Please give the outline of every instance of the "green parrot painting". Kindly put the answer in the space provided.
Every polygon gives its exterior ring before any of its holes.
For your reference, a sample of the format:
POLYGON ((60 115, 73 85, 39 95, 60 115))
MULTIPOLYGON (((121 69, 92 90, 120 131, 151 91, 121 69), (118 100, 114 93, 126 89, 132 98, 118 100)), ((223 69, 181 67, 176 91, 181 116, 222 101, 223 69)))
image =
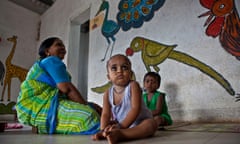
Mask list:
POLYGON ((228 81, 220 74, 212 68, 211 67, 196 59, 189 55, 185 54, 185 53, 174 50, 174 48, 178 45, 167 45, 157 42, 141 37, 135 37, 132 41, 129 48, 126 49, 126 55, 128 56, 132 56, 134 52, 141 52, 142 60, 145 66, 147 71, 151 71, 150 67, 154 67, 153 68, 157 73, 161 69, 157 66, 166 60, 168 57, 168 59, 172 59, 177 61, 188 65, 194 67, 198 69, 215 80, 224 88, 225 88, 228 93, 233 96, 235 95, 235 92, 228 81))

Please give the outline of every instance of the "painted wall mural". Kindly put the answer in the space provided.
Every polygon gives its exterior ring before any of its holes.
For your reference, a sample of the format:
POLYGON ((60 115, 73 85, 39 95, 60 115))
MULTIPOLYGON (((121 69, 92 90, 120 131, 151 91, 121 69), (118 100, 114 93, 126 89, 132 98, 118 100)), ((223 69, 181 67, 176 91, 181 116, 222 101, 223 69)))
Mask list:
POLYGON ((119 10, 117 17, 118 24, 122 29, 123 31, 127 31, 131 28, 138 28, 142 26, 145 21, 148 21, 152 19, 154 15, 154 12, 161 8, 165 2, 165 0, 121 0, 118 6, 119 10))
MULTIPOLYGON (((3 81, 5 73, 5 70, 4 65, 0 60, 0 84, 3 85, 3 81)), ((2 38, 0 36, 0 44, 2 42, 2 38)))
POLYGON ((2 86, 3 84, 3 79, 5 74, 5 70, 4 65, 0 60, 0 82, 2 86))
POLYGON ((229 53, 234 56, 239 60, 240 60, 240 22, 238 12, 235 5, 234 0, 200 0, 200 3, 203 7, 208 9, 209 11, 205 12, 198 17, 200 18, 204 16, 208 16, 208 17, 204 25, 205 26, 207 26, 206 31, 206 35, 215 38, 219 36, 219 40, 223 48, 229 53))
POLYGON ((104 18, 104 13, 101 13, 97 15, 92 19, 90 20, 89 25, 89 30, 92 31, 97 28, 102 26, 104 18))
MULTIPOLYGON (((141 58, 144 64, 147 71, 151 71, 151 66, 155 72, 159 72, 160 70, 159 65, 167 59, 171 59, 190 66, 195 68, 199 70, 214 80, 219 84, 227 91, 229 95, 236 97, 236 101, 240 101, 240 94, 236 93, 229 82, 218 72, 211 67, 197 59, 185 53, 178 51, 174 50, 178 45, 168 45, 164 44, 142 37, 136 37, 131 41, 130 48, 126 49, 126 56, 132 56, 134 52, 141 52, 142 57, 141 58)), ((201 5, 210 10, 198 17, 209 16, 207 20, 203 26, 207 26, 206 35, 215 38, 219 36, 219 40, 222 46, 226 51, 234 56, 240 61, 240 23, 238 13, 234 4, 234 0, 200 0, 201 5)), ((116 38, 114 36, 118 31, 121 27, 125 31, 126 31, 132 28, 139 28, 149 17, 149 21, 153 17, 154 11, 162 7, 165 1, 151 1, 152 3, 157 4, 158 7, 149 9, 151 11, 148 16, 140 18, 136 23, 133 22, 135 17, 136 18, 145 12, 145 10, 139 15, 138 10, 146 6, 144 4, 142 0, 129 1, 125 0, 121 0, 118 7, 120 11, 117 16, 118 23, 113 21, 109 20, 109 25, 103 23, 102 29, 102 33, 106 38, 109 44, 110 42, 109 37, 115 42, 116 38), (110 26, 114 26, 111 28, 116 28, 115 31, 110 31, 110 26), (111 34, 104 33, 104 29, 111 34)), ((110 87, 112 83, 108 82, 106 84, 92 88, 91 91, 98 93, 102 93, 110 87)), ((108 5, 108 2, 103 0, 103 2, 99 10, 99 11, 103 10, 102 5, 108 5)), ((108 9, 106 13, 105 19, 107 19, 108 9)), ((103 60, 104 60, 109 47, 108 47, 103 60)))
POLYGON ((17 102, 12 102, 14 101, 10 102, 7 104, 6 105, 2 103, 0 103, 0 114, 15 114, 15 111, 13 109, 16 103, 17 102))
POLYGON ((212 68, 206 64, 187 54, 179 51, 174 50, 174 48, 178 45, 167 45, 157 42, 141 37, 135 37, 132 41, 129 48, 126 49, 126 55, 128 56, 132 56, 134 52, 141 52, 142 60, 144 64, 147 71, 151 71, 150 67, 154 67, 153 68, 157 73, 161 69, 157 66, 166 60, 168 57, 168 59, 172 59, 198 69, 202 72, 209 76, 213 79, 217 81, 222 87, 226 89, 227 92, 231 95, 235 95, 235 92, 229 82, 220 74, 212 68))
MULTIPOLYGON (((107 47, 106 51, 102 60, 103 62, 106 58, 106 56, 110 47, 112 44, 110 54, 111 57, 112 53, 116 39, 115 36, 118 32, 121 27, 123 31, 127 31, 131 28, 138 28, 142 26, 145 21, 149 21, 153 18, 154 14, 155 11, 162 7, 165 1, 166 0, 121 0, 118 5, 119 11, 117 15, 117 22, 112 20, 108 20, 109 6, 109 2, 105 0, 102 0, 102 3, 96 15, 98 15, 100 12, 105 11, 105 14, 103 22, 101 29, 102 35, 106 38, 108 46, 107 47)), ((97 25, 92 25, 95 26, 97 25)))
POLYGON ((12 64, 12 62, 11 62, 14 55, 17 43, 17 36, 14 36, 7 38, 8 41, 14 44, 13 45, 11 48, 11 50, 7 58, 6 59, 5 63, 6 67, 6 74, 5 76, 3 88, 1 97, 1 101, 5 100, 4 99, 4 94, 7 86, 8 90, 7 88, 8 95, 7 100, 10 101, 11 99, 11 82, 12 78, 17 78, 21 81, 19 82, 23 82, 23 80, 25 80, 28 70, 19 66, 12 64))
MULTIPOLYGON (((151 71, 151 67, 157 72, 161 71, 160 70, 159 65, 165 61, 167 59, 171 59, 177 61, 195 68, 199 70, 213 79, 221 85, 231 96, 235 96, 235 92, 231 85, 222 75, 206 64, 187 54, 179 51, 174 50, 174 48, 178 45, 168 45, 157 42, 146 38, 140 37, 135 37, 131 42, 130 47, 126 49, 126 54, 127 56, 131 56, 136 52, 141 52, 141 58, 144 64, 147 71, 151 71)), ((92 91, 99 93, 101 93, 108 89, 111 85, 110 81, 106 84, 98 87, 92 88, 92 91)), ((238 101, 238 96, 237 99, 238 101)))

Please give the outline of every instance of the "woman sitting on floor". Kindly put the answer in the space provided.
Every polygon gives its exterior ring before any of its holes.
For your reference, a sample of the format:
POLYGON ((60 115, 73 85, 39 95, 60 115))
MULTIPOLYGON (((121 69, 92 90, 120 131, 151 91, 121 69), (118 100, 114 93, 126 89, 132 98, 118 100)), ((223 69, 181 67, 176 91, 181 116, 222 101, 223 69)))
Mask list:
POLYGON ((25 81, 21 85, 20 91, 16 106, 17 113, 18 119, 21 123, 35 127, 37 127, 37 132, 45 134, 45 133, 54 134, 52 133, 65 134, 93 134, 99 131, 100 127, 100 119, 101 109, 98 105, 93 103, 89 103, 85 101, 80 93, 77 89, 71 82, 69 73, 67 72, 65 64, 62 61, 66 53, 66 50, 62 40, 56 37, 52 37, 43 41, 39 49, 39 54, 40 58, 36 61, 29 71, 25 81))

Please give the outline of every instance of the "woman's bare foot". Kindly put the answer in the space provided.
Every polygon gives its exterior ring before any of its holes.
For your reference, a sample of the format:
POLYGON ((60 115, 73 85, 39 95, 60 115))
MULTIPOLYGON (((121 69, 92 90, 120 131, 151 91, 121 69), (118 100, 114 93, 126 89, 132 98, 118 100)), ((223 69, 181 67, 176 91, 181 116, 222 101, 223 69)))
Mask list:
POLYGON ((36 126, 32 126, 32 133, 37 134, 38 134, 38 128, 36 126))

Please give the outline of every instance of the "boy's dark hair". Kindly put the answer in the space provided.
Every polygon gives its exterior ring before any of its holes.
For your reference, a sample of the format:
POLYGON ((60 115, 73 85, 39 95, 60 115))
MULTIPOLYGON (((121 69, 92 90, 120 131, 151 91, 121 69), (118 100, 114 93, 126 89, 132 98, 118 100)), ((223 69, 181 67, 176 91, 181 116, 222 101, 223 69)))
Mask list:
POLYGON ((146 73, 144 77, 144 82, 147 76, 149 76, 153 77, 157 80, 158 84, 158 88, 160 86, 161 80, 161 76, 156 72, 149 72, 147 73, 146 73))

